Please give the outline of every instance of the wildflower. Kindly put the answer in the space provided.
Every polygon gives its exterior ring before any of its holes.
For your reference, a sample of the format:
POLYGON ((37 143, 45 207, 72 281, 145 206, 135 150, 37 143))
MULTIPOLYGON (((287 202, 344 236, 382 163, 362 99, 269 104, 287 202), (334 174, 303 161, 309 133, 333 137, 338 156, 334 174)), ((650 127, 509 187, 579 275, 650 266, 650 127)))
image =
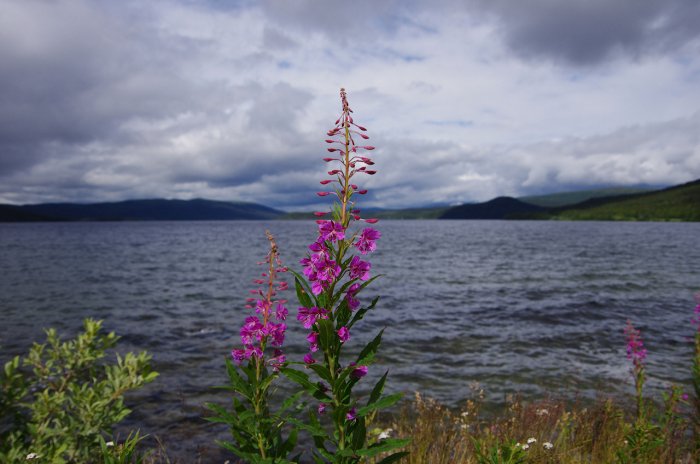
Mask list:
POLYGON ((359 379, 367 375, 368 370, 367 366, 358 366, 351 372, 350 376, 356 379, 359 379))
POLYGON ((350 337, 350 333, 347 327, 343 326, 337 331, 339 338, 342 343, 344 343, 348 341, 350 337))
POLYGON ((379 435, 378 436, 378 440, 383 440, 391 437, 392 432, 393 434, 393 429, 389 428, 388 429, 381 431, 379 435))
POLYGON ((33 452, 28 454, 27 453, 26 460, 29 460, 38 459, 40 456, 36 453, 33 452))
POLYGON ((546 409, 537 409, 536 411, 536 415, 538 416, 549 415, 549 411, 546 409))
POLYGON ((304 357, 303 359, 304 363, 309 365, 311 364, 315 364, 316 362, 311 353, 307 353, 304 357))
POLYGON ((105 445, 107 447, 114 447, 114 442, 112 441, 108 441, 110 442, 106 442, 105 445))
POLYGON ((553 449, 554 445, 550 442, 544 442, 543 444, 543 448, 547 450, 549 450, 553 449))
POLYGON ((319 231, 320 239, 324 241, 328 241, 335 242, 342 240, 346 237, 344 234, 345 230, 342 224, 332 221, 325 221, 319 225, 319 231))
POLYGON ((627 338, 627 355, 628 359, 632 360, 634 365, 635 369, 639 369, 643 368, 644 361, 647 355, 647 351, 644 347, 640 331, 634 328, 634 327, 628 319, 627 325, 624 330, 624 332, 627 338))
POLYGON ((527 440, 527 444, 530 444, 535 443, 538 441, 533 437, 532 437, 527 440))
POLYGON ((348 412, 346 415, 346 420, 348 421, 352 421, 356 420, 357 417, 356 408, 352 407, 348 412))
POLYGON ((279 372, 280 368, 283 366, 286 361, 286 357, 281 350, 277 349, 274 352, 274 356, 268 360, 268 363, 272 368, 274 372, 279 372))
POLYGON ((527 444, 523 444, 521 447, 522 450, 528 450, 530 446, 527 444))
POLYGON ((297 319, 302 322, 304 328, 309 329, 315 324, 317 320, 322 319, 328 319, 328 310, 322 308, 314 307, 310 308, 300 307, 298 312, 297 319))
POLYGON ((318 349, 318 333, 316 332, 311 332, 306 338, 310 345, 310 351, 315 353, 318 349))
POLYGON ((363 230, 354 244, 354 245, 358 250, 361 254, 365 255, 376 250, 376 241, 381 237, 381 233, 377 230, 370 228, 365 228, 363 230))
POLYGON ((371 263, 361 260, 358 256, 354 256, 351 261, 349 265, 350 271, 350 279, 359 279, 364 281, 369 279, 370 275, 371 263))
POLYGON ((324 403, 319 403, 318 408, 317 407, 318 414, 322 414, 325 412, 326 408, 326 404, 324 403))
POLYGON ((286 307, 282 304, 278 302, 275 315, 276 319, 283 321, 286 320, 287 314, 288 316, 288 311, 286 307))
POLYGON ((346 295, 346 299, 349 309, 353 311, 358 308, 360 304, 359 300, 354 296, 359 292, 361 285, 356 283, 349 287, 346 295))

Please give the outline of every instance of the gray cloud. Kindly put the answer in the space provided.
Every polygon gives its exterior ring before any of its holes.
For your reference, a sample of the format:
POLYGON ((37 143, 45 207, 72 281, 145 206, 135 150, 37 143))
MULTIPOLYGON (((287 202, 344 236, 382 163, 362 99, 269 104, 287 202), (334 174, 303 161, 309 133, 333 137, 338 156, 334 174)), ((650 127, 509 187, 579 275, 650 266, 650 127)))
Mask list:
POLYGON ((500 27, 500 31, 509 47, 521 55, 530 58, 547 58, 582 65, 597 63, 620 54, 637 57, 650 53, 664 52, 683 45, 698 38, 700 34, 700 3, 693 0, 573 0, 562 2, 547 0, 534 0, 515 2, 504 0, 475 0, 472 4, 475 13, 488 12, 496 18, 500 27))
POLYGON ((699 121, 700 94, 695 91, 700 64, 690 53, 680 59, 671 52, 697 38, 697 5, 680 0, 664 3, 647 1, 630 13, 631 2, 570 2, 566 9, 553 2, 470 2, 470 8, 455 11, 450 0, 437 3, 434 11, 416 2, 331 2, 324 8, 312 8, 313 2, 196 2, 173 0, 149 3, 66 0, 0 1, 0 202, 95 201, 150 197, 205 198, 254 201, 290 209, 321 207, 315 193, 325 175, 323 135, 338 113, 337 87, 347 86, 359 122, 369 127, 379 175, 358 180, 370 190, 367 205, 392 207, 483 200, 502 194, 515 195, 585 185, 683 182, 700 176, 699 121), (591 71, 595 66, 569 66, 597 63, 618 53, 650 57, 643 63, 620 59, 608 74, 591 71), (522 56, 552 59, 553 65, 544 66, 522 56), (574 68, 577 80, 568 78, 574 68), (465 18, 473 27, 464 29, 465 18))

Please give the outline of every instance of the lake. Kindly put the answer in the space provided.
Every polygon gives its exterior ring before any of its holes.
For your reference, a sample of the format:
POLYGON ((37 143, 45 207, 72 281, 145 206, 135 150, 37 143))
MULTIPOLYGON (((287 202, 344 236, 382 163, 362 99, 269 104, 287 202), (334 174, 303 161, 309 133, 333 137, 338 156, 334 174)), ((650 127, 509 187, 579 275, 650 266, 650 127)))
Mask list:
MULTIPOLYGON (((370 370, 375 378, 390 368, 389 391, 419 392, 455 406, 470 396, 470 383, 479 382, 491 404, 501 403, 510 392, 537 399, 549 394, 567 397, 632 394, 633 386, 622 331, 628 318, 642 331, 648 354, 649 393, 657 393, 672 383, 689 384, 694 293, 700 289, 700 224, 521 221, 386 221, 377 224, 383 235, 372 258, 373 272, 383 275, 360 296, 382 295, 376 310, 366 316, 349 344, 356 347, 386 326, 379 362, 370 370)), ((150 386, 129 398, 135 410, 126 424, 162 438, 169 451, 187 462, 197 447, 210 446, 222 430, 202 421, 204 401, 226 402, 226 397, 210 387, 225 383, 224 356, 239 345, 238 328, 247 314, 245 299, 267 250, 266 228, 276 235, 284 263, 298 271, 307 246, 316 236, 316 225, 310 221, 228 222, 0 223, 0 360, 26 352, 33 341, 43 339, 42 328, 52 326, 68 337, 76 334, 84 317, 103 318, 105 327, 122 336, 118 350, 148 350, 160 377, 150 386)), ((289 355, 299 361, 307 346, 295 317, 297 305, 291 302, 287 343, 289 355)))

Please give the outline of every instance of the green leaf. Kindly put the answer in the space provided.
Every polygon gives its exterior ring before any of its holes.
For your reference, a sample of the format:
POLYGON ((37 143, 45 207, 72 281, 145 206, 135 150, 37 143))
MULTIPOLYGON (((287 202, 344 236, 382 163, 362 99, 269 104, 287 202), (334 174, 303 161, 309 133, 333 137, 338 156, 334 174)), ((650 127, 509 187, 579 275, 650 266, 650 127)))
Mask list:
POLYGON ((242 378, 238 372, 236 367, 231 360, 227 357, 225 361, 228 375, 232 386, 235 390, 248 399, 252 398, 253 392, 251 386, 246 380, 242 378))
POLYGON ((389 456, 388 456, 381 460, 378 464, 389 464, 400 461, 402 458, 408 456, 410 453, 407 451, 403 451, 395 453, 394 453, 389 456))
POLYGON ((297 383, 308 393, 320 400, 329 401, 332 399, 322 391, 318 385, 310 381, 306 373, 290 368, 284 368, 280 371, 291 380, 297 383))
POLYGON ((369 448, 356 451, 356 454, 366 457, 372 457, 382 453, 390 451, 394 449, 399 448, 406 446, 410 443, 411 439, 386 439, 369 447, 369 448))
POLYGON ((335 312, 336 316, 336 322, 338 327, 347 326, 350 319, 352 315, 352 313, 348 306, 347 302, 348 301, 344 299, 338 306, 335 312))
POLYGON ((352 433, 352 448, 355 450, 360 449, 364 446, 366 438, 366 422, 364 417, 358 417, 354 425, 354 429, 352 433))
POLYGON ((397 402, 402 398, 403 394, 401 393, 396 393, 381 398, 373 403, 361 408, 357 412, 357 416, 364 416, 373 411, 391 406, 397 402))
POLYGON ((332 389, 333 385, 332 378, 328 369, 325 365, 317 364, 312 364, 308 366, 308 367, 319 375, 323 379, 327 381, 332 389))
POLYGON ((295 286, 297 297, 301 306, 309 308, 313 307, 314 305, 309 295, 312 295, 312 293, 305 281, 299 276, 295 272, 295 286))
POLYGON ((366 345, 358 356, 356 364, 359 365, 364 365, 371 364, 373 360, 375 354, 378 350, 384 330, 383 328, 372 341, 366 345))
POLYGON ((380 297, 378 296, 373 299, 368 307, 363 307, 357 310, 354 315, 348 326, 349 329, 356 323, 361 320, 368 311, 374 309, 380 297))
POLYGON ((375 385, 372 391, 368 400, 367 405, 375 403, 379 398, 384 388, 385 382, 388 375, 388 371, 387 370, 381 378, 375 385))
POLYGON ((318 339, 320 348, 324 351, 328 351, 335 352, 337 344, 339 340, 335 332, 335 328, 333 322, 329 319, 319 319, 316 323, 319 330, 319 335, 318 339))

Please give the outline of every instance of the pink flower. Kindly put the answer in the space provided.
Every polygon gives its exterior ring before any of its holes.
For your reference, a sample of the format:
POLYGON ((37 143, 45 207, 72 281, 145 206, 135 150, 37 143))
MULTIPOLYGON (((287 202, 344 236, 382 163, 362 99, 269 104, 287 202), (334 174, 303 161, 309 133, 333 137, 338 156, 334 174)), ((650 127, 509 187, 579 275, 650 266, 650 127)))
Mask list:
MULTIPOLYGON (((354 245, 360 253, 364 255, 368 253, 376 250, 376 242, 381 236, 381 232, 375 229, 371 228, 366 228, 362 230, 359 236, 356 240, 354 245)), ((367 219, 366 222, 370 222, 367 219)))
POLYGON ((342 343, 343 343, 347 342, 350 338, 350 333, 346 326, 342 326, 337 332, 338 335, 341 342, 342 343))
POLYGON ((306 338, 310 345, 310 351, 315 353, 318 349, 318 333, 316 332, 311 332, 306 338))
POLYGON ((643 367, 644 361, 647 356, 647 351, 644 347, 640 331, 634 328, 631 322, 628 319, 624 332, 627 338, 627 357, 633 362, 635 369, 642 369, 643 367))
POLYGON ((353 256, 353 257, 349 265, 349 275, 351 279, 359 279, 365 281, 369 279, 370 275, 371 263, 362 260, 357 256, 353 256))
POLYGON ((316 362, 311 353, 307 353, 304 357, 303 360, 305 364, 315 364, 316 362))
POLYGON ((356 379, 359 379, 367 375, 368 371, 368 370, 367 366, 358 366, 351 372, 350 376, 356 379))
POLYGON ((309 329, 315 324, 318 319, 328 319, 328 313, 329 311, 323 308, 314 307, 310 308, 300 307, 299 312, 297 316, 297 320, 301 321, 305 329, 309 329))

